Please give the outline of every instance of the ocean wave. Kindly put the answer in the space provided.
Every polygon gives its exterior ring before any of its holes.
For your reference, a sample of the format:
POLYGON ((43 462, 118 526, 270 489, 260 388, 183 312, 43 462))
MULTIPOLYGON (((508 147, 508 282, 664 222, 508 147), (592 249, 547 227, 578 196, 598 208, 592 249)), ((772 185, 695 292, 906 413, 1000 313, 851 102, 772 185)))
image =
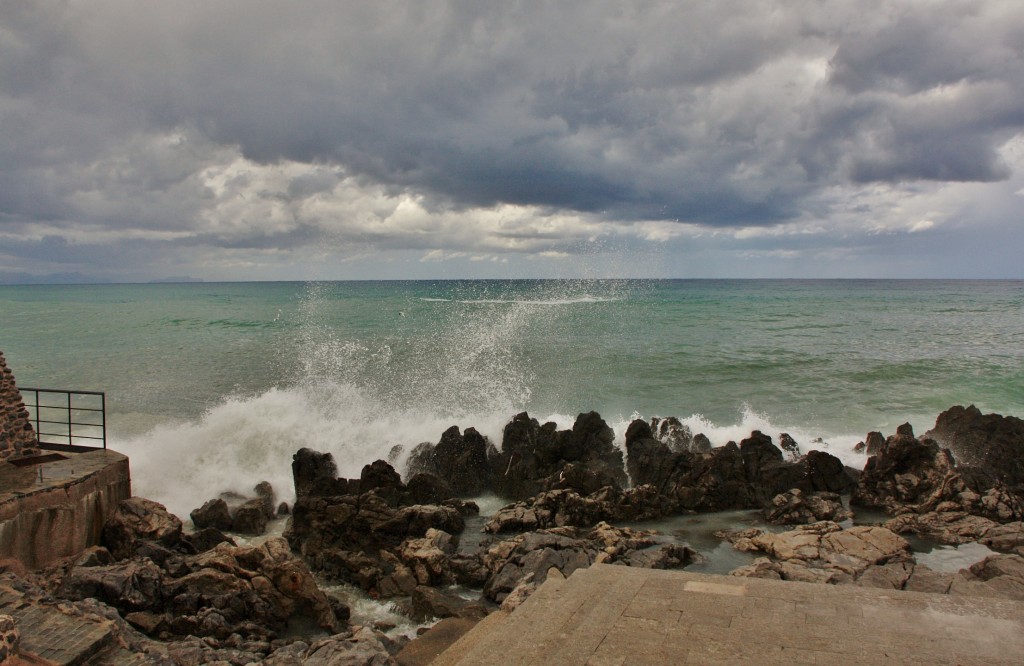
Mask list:
POLYGON ((533 305, 552 306, 591 303, 616 302, 624 299, 620 297, 609 297, 586 295, 581 296, 545 299, 456 299, 434 298, 420 298, 419 300, 425 302, 454 302, 462 304, 486 304, 533 305))

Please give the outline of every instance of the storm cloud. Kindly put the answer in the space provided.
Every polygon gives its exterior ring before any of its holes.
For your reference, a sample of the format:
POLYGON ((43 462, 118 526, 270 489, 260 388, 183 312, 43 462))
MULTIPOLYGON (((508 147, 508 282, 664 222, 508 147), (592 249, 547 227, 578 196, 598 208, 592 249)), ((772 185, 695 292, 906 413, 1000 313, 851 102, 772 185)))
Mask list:
POLYGON ((71 271, 119 276, 102 257, 120 255, 126 280, 214 269, 206 276, 256 278, 262 265, 275 277, 326 277, 339 262, 377 256, 554 260, 612 242, 635 248, 664 243, 678 251, 728 241, 736 256, 806 256, 810 251, 875 246, 880 237, 930 234, 949 227, 1014 234, 1024 108, 1024 8, 1007 2, 830 0, 691 3, 638 2, 178 2, 9 0, 0 9, 0 272, 71 271), (320 262, 317 276, 286 267, 320 262))

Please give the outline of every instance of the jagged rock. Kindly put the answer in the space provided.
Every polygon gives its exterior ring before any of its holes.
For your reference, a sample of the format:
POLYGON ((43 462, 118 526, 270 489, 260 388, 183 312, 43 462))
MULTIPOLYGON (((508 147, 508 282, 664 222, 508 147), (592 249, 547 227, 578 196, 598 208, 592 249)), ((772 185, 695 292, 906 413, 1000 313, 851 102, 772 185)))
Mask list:
POLYGON ((446 480, 457 496, 476 496, 489 487, 491 470, 487 459, 488 441, 473 428, 467 428, 463 434, 457 426, 453 426, 442 434, 440 441, 436 445, 420 444, 409 457, 409 474, 430 473, 446 480))
POLYGON ((149 540, 170 548, 178 544, 181 538, 182 526, 180 519, 169 513, 163 505, 144 498, 133 497, 120 502, 112 515, 103 526, 103 543, 118 560, 131 557, 140 541, 149 540))
POLYGON ((876 431, 872 431, 867 434, 865 441, 865 453, 870 456, 875 455, 881 450, 884 445, 886 440, 882 433, 876 431))
POLYGON ((267 520, 271 520, 276 517, 275 506, 276 499, 274 490, 271 484, 266 481, 262 481, 255 486, 253 490, 255 494, 262 502, 262 508, 267 520))
POLYGON ((850 519, 852 515, 848 509, 844 506, 839 495, 835 493, 821 492, 805 494, 799 489, 794 489, 778 495, 773 498, 770 505, 763 510, 763 516, 768 522, 776 524, 807 524, 826 520, 839 522, 850 519))
POLYGON ((389 495, 388 491, 396 493, 404 489, 400 476, 390 464, 383 460, 378 460, 366 465, 362 469, 359 481, 359 494, 375 490, 386 491, 378 493, 379 497, 389 495))
POLYGON ((779 446, 783 452, 785 457, 788 461, 793 462, 799 459, 801 455, 800 447, 794 439, 787 433, 781 433, 779 439, 779 446))
POLYGON ((253 499, 245 502, 236 509, 232 520, 231 531, 240 534, 258 536, 265 533, 267 524, 267 518, 264 506, 264 499, 253 499))
POLYGON ((974 469, 987 481, 979 490, 986 490, 997 481, 1002 482, 1018 497, 1024 497, 1024 419, 996 414, 982 414, 974 405, 967 407, 955 406, 939 415, 934 428, 924 435, 953 450, 961 464, 974 469))
POLYGON ((232 520, 228 506, 225 500, 220 498, 216 498, 207 501, 200 507, 194 510, 190 513, 190 517, 196 529, 213 528, 222 531, 226 531, 232 529, 232 520))
POLYGON ((490 458, 493 489, 500 495, 516 499, 524 499, 535 495, 545 488, 541 480, 558 476, 568 462, 596 476, 587 477, 581 476, 577 479, 601 477, 622 488, 627 482, 621 451, 614 445, 614 433, 596 412, 580 414, 570 431, 557 431, 554 423, 540 424, 525 413, 517 414, 504 428, 501 451, 494 451, 490 458))
POLYGON ((947 449, 942 449, 932 440, 918 440, 906 434, 909 427, 904 423, 903 432, 888 438, 878 454, 869 458, 851 498, 851 504, 884 509, 892 513, 899 513, 911 510, 921 512, 932 510, 943 501, 955 501, 960 493, 967 489, 956 471, 954 458, 947 449))
POLYGON ((623 491, 611 486, 606 486, 597 492, 584 496, 573 490, 563 489, 544 492, 531 499, 504 507, 498 510, 484 526, 484 531, 493 534, 530 531, 545 528, 570 526, 577 527, 591 527, 603 521, 640 520, 652 519, 675 513, 677 507, 670 499, 658 494, 652 486, 642 486, 623 491))
POLYGON ((652 417, 650 424, 651 435, 668 446, 669 450, 674 453, 693 450, 694 439, 692 431, 676 417, 668 417, 664 418, 652 417))
POLYGON ((319 496, 346 495, 351 492, 358 493, 358 488, 352 489, 348 480, 337 478, 337 467, 330 453, 322 453, 306 448, 301 448, 294 454, 292 465, 293 478, 296 497, 303 497, 308 495, 319 496))
POLYGON ((93 546, 86 549, 79 557, 74 566, 85 567, 102 566, 112 564, 115 560, 109 550, 101 546, 93 546))

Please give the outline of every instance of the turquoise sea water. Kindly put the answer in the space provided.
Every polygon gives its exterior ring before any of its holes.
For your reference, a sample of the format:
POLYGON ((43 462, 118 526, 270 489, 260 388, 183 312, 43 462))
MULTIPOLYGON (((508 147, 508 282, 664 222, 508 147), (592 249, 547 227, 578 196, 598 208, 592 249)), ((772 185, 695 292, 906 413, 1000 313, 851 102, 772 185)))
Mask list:
POLYGON ((160 499, 182 514, 223 489, 245 490, 265 477, 288 494, 291 454, 302 445, 334 452, 343 473, 355 475, 364 463, 386 455, 392 446, 437 439, 448 425, 473 426, 500 442, 501 427, 518 410, 568 426, 579 411, 598 410, 621 436, 631 417, 674 414, 721 445, 759 428, 774 437, 788 431, 801 443, 821 436, 831 451, 857 465, 850 448, 871 429, 890 433, 907 420, 921 433, 950 405, 974 403, 984 410, 1024 416, 1024 281, 622 281, 464 281, 180 284, 73 286, 0 286, 0 345, 20 385, 106 391, 113 447, 131 454, 136 492, 160 499))

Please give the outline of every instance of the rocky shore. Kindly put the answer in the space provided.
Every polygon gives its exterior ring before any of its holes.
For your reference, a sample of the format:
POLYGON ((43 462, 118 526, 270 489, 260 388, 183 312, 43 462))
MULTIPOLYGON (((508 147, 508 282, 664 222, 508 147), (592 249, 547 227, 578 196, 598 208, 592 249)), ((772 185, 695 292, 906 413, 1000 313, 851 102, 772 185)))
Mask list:
POLYGON ((763 527, 719 532, 734 549, 757 556, 731 575, 1024 599, 1024 420, 956 406, 939 415, 934 428, 918 438, 907 424, 890 436, 870 432, 861 446, 870 457, 862 470, 847 468, 837 457, 783 435, 778 443, 760 432, 718 448, 674 419, 635 420, 626 431, 624 451, 615 445, 615 435, 598 413, 581 414, 569 431, 519 413, 505 426, 501 442, 491 442, 472 428, 446 430, 439 441, 392 453, 390 460, 367 461, 358 479, 339 478, 332 455, 306 449, 296 451, 292 466, 295 505, 278 504, 270 484, 257 485, 251 497, 213 497, 191 513, 192 530, 157 503, 138 497, 125 500, 103 530, 103 545, 50 569, 26 573, 9 564, 2 580, 39 600, 116 620, 123 644, 147 663, 392 664, 409 639, 387 634, 386 627, 353 625, 345 601, 324 592, 325 583, 349 583, 374 599, 388 600, 421 623, 444 617, 478 618, 515 607, 550 576, 565 576, 596 563, 663 569, 683 568, 703 558, 696 550, 665 535, 627 525, 666 517, 738 509, 761 511, 763 527), (953 545, 978 542, 995 553, 956 573, 936 571, 917 561, 908 538, 953 545), (482 523, 485 536, 477 547, 461 547, 460 537, 480 512, 474 499, 486 492, 508 501, 482 523), (261 535, 270 519, 288 515, 284 535, 240 546, 241 535, 261 535), (874 524, 853 523, 861 510, 886 517, 874 524), (392 464, 408 453, 404 478, 392 464))

